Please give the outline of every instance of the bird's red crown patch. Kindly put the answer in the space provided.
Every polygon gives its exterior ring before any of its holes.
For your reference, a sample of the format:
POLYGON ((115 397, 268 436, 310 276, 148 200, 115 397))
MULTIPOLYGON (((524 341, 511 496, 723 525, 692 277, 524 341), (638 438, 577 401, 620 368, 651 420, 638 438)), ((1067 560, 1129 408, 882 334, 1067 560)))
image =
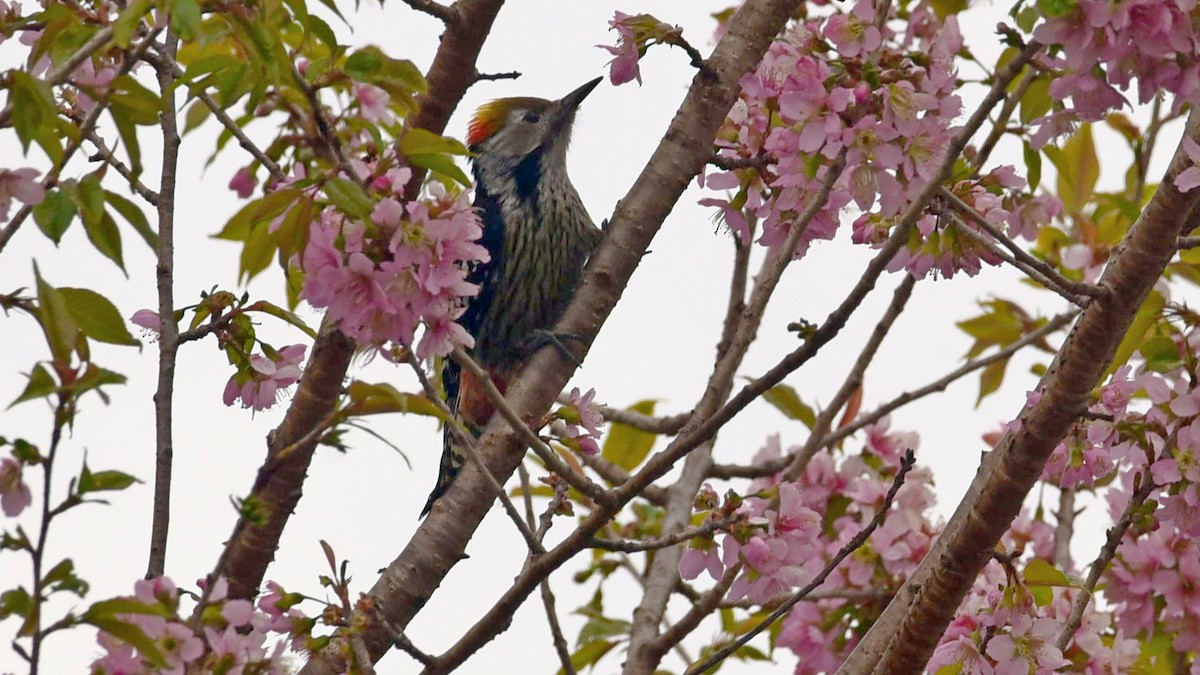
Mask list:
POLYGON ((468 145, 475 145, 484 141, 498 131, 502 125, 507 112, 507 107, 502 100, 496 100, 485 104, 479 107, 468 126, 468 145))

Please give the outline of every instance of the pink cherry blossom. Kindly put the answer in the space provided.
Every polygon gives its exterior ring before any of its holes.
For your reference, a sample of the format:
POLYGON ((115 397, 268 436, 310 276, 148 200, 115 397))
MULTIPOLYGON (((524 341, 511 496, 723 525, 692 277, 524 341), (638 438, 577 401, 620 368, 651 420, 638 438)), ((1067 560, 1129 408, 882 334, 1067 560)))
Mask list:
POLYGON ((247 371, 240 372, 231 377, 224 392, 224 402, 228 407, 240 399, 243 407, 259 411, 270 408, 277 402, 280 391, 294 384, 300 378, 300 364, 304 357, 306 350, 305 345, 291 345, 280 350, 272 357, 256 354, 251 357, 251 368, 247 371))
POLYGON ((367 83, 355 83, 353 87, 353 95, 359 104, 362 117, 370 122, 378 124, 390 122, 392 117, 389 107, 390 95, 382 88, 367 83))
POLYGON ((44 198, 44 189, 41 183, 35 180, 40 173, 37 169, 30 168, 12 169, 6 169, 0 168, 0 222, 7 221, 13 198, 30 206, 41 203, 44 198))
POLYGON ((253 193, 257 180, 248 168, 244 167, 236 172, 228 185, 229 189, 236 193, 240 199, 248 199, 253 193))
POLYGON ((7 517, 15 517, 32 504, 32 493, 29 487, 22 479, 22 465, 12 458, 7 457, 0 460, 0 508, 7 517))
POLYGON ((620 11, 616 11, 613 19, 609 21, 610 29, 617 31, 618 37, 616 46, 606 45, 595 45, 613 54, 614 58, 609 62, 610 74, 610 80, 613 85, 620 85, 635 80, 641 85, 642 81, 638 62, 640 57, 639 46, 633 29, 624 22, 631 17, 620 11))

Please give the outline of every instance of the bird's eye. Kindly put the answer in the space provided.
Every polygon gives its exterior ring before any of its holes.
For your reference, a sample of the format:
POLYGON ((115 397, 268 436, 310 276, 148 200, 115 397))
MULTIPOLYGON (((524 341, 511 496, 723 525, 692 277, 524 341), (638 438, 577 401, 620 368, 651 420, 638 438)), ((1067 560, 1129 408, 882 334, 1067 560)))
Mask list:
POLYGON ((528 112, 522 118, 523 122, 531 124, 537 124, 540 120, 540 115, 535 112, 528 112))

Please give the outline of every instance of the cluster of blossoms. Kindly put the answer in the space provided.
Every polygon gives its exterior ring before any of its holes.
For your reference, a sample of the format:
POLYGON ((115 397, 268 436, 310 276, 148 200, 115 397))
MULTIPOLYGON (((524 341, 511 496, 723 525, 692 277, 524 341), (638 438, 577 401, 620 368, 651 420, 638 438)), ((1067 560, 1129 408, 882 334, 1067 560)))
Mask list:
MULTIPOLYGON (((1010 558, 990 560, 959 608, 927 666, 930 673, 949 666, 955 672, 999 675, 1054 672, 1119 673, 1132 672, 1141 651, 1141 644, 1124 630, 1112 627, 1112 615, 1095 610, 1095 603, 1090 603, 1081 618, 1080 624, 1065 652, 1057 646, 1059 635, 1071 614, 1074 601, 1081 590, 1021 577, 1010 558)), ((1025 563, 1027 577, 1032 566, 1049 567, 1047 560, 1053 553, 1053 526, 1022 514, 1003 539, 1004 548, 1016 557, 1029 545, 1035 556, 1025 563)))
MULTIPOLYGON (((827 453, 815 454, 795 481, 782 481, 778 475, 754 481, 745 500, 726 500, 735 513, 745 517, 733 524, 720 542, 710 538, 694 538, 680 560, 680 574, 689 580, 706 571, 716 580, 732 565, 741 563, 743 569, 726 598, 761 604, 797 589, 812 580, 844 546, 868 525, 883 504, 906 450, 915 449, 919 441, 914 433, 890 431, 886 420, 866 428, 867 439, 863 453, 838 459, 827 453)), ((930 472, 922 467, 909 472, 882 524, 873 532, 866 545, 856 550, 826 579, 817 592, 830 597, 798 603, 784 620, 775 643, 802 655, 797 674, 834 671, 856 643, 858 632, 885 607, 889 595, 916 567, 938 531, 927 514, 934 503, 930 472)), ((697 501, 698 508, 710 511, 709 518, 720 517, 731 509, 716 507, 716 493, 707 486, 697 501)), ((779 459, 782 450, 776 436, 754 457, 755 464, 779 459)))
POLYGON ((1041 64, 1057 73, 1050 86, 1050 95, 1057 101, 1070 100, 1073 107, 1052 113, 1037 122, 1040 128, 1033 140, 1035 147, 1040 147, 1053 135, 1069 129, 1073 120, 1099 120, 1110 110, 1127 104, 1122 94, 1136 77, 1139 102, 1145 103, 1161 93, 1174 94, 1176 109, 1195 99, 1200 87, 1200 42, 1195 4, 1173 0, 1073 0, 1069 2, 1038 4, 1045 19, 1033 32, 1033 37, 1043 44, 1061 46, 1061 50, 1040 57, 1041 64))
POLYGON ((568 404, 575 410, 568 412, 559 410, 559 418, 565 423, 561 436, 563 440, 576 446, 579 451, 588 455, 597 454, 600 450, 598 442, 602 434, 600 428, 604 423, 604 417, 594 402, 595 390, 590 388, 586 393, 575 387, 568 393, 568 404))
MULTIPOLYGON (((756 70, 742 79, 742 95, 728 116, 719 138, 720 161, 731 169, 706 177, 705 187, 733 191, 731 198, 705 198, 701 203, 722 208, 725 223, 745 242, 752 236, 751 221, 761 225, 760 243, 770 246, 784 245, 793 227, 802 227, 793 256, 803 257, 812 241, 835 237, 842 208, 852 205, 862 213, 853 224, 854 242, 880 246, 938 171, 956 129, 952 124, 961 111, 954 61, 963 44, 954 16, 940 25, 932 15, 911 23, 906 36, 896 35, 868 1, 859 0, 849 12, 795 26, 773 44, 756 70), (810 205, 827 191, 822 206, 809 216, 810 205)), ((909 242, 892 261, 891 269, 907 269, 916 277, 935 269, 947 277, 960 270, 974 275, 982 265, 1000 262, 984 245, 974 223, 958 216, 942 217, 954 210, 936 199, 919 217, 909 242)), ((1009 231, 1030 238, 1060 210, 1055 199, 1033 198, 1023 191, 1025 184, 1010 167, 1002 167, 983 176, 961 182, 952 190, 961 201, 992 222, 1007 224, 1009 231)))
POLYGON ((488 260, 488 251, 477 242, 483 231, 465 192, 450 194, 434 183, 423 200, 405 201, 402 194, 412 174, 408 168, 396 166, 376 174, 374 163, 353 162, 353 168, 376 200, 369 219, 355 219, 330 205, 310 224, 309 241, 296 262, 306 275, 300 296, 316 307, 326 309, 328 318, 337 322, 341 330, 361 344, 383 348, 386 344, 412 346, 419 323, 426 328, 415 350, 420 359, 449 355, 455 346, 472 347, 473 339, 456 321, 464 309, 463 298, 475 295, 479 287, 467 281, 469 266, 488 260))
POLYGON ((193 671, 231 673, 249 672, 279 674, 293 672, 295 664, 289 662, 289 651, 298 653, 308 647, 315 620, 304 616, 294 605, 302 599, 300 595, 286 593, 274 583, 268 583, 269 593, 260 597, 256 606, 248 600, 227 598, 227 585, 224 579, 217 580, 207 598, 207 604, 198 628, 180 612, 179 592, 169 578, 136 581, 133 599, 145 606, 145 612, 117 614, 116 620, 140 630, 151 640, 159 654, 143 653, 135 646, 108 632, 99 631, 97 640, 104 653, 92 663, 91 672, 100 675, 134 675, 142 673, 180 674, 193 671), (161 656, 161 665, 154 663, 161 656))

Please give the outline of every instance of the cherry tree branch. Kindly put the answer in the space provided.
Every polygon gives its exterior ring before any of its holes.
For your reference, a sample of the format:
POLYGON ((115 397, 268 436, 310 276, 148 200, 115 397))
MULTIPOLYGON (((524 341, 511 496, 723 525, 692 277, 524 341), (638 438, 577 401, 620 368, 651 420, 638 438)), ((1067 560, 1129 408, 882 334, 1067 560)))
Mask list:
POLYGON ((669 650, 679 644, 698 627, 701 621, 719 608, 722 600, 742 570, 742 563, 738 562, 726 569, 721 578, 712 588, 705 592, 679 620, 670 626, 648 644, 647 651, 657 655, 658 660, 669 650))
POLYGON ((1078 514, 1075 509, 1075 497, 1076 493, 1074 488, 1061 488, 1056 516, 1056 524, 1054 536, 1054 548, 1053 561, 1056 567, 1065 572, 1071 568, 1071 561, 1070 544, 1073 538, 1075 519, 1078 514))
POLYGON ((700 675, 719 663, 789 612, 794 605, 803 600, 813 591, 818 588, 846 557, 864 545, 872 534, 882 523, 889 511, 897 493, 902 486, 908 473, 916 463, 913 451, 909 448, 902 457, 900 467, 883 502, 870 522, 839 550, 809 584, 798 591, 774 610, 761 622, 732 643, 721 648, 711 655, 704 661, 688 669, 684 675, 700 675))
POLYGON ((1131 496, 1128 504, 1120 519, 1108 531, 1105 543, 1091 565, 1087 579, 1073 601, 1071 610, 1058 635, 1056 644, 1060 650, 1065 651, 1082 622, 1082 616, 1091 601, 1100 578, 1114 557, 1138 510, 1154 490, 1159 487, 1147 473, 1140 474, 1141 483, 1131 496))
MULTIPOLYGON (((1200 191, 1180 193, 1173 179, 1193 163, 1179 147, 1153 196, 1112 257, 1099 283, 1107 289, 1108 297, 1085 308, 1039 386, 1043 394, 1038 403, 1021 410, 1019 428, 1007 432, 994 451, 987 454, 970 488, 944 530, 923 561, 841 668, 841 673, 910 673, 922 669, 953 613, 988 558, 993 547, 1018 512, 1023 499, 1040 474, 1053 448, 1087 407, 1091 391, 1098 384, 1142 302, 1177 251, 1177 237, 1195 227, 1200 191)), ((1186 137, 1197 137, 1195 119, 1189 121, 1186 137)))
POLYGON ((401 0, 407 5, 416 11, 427 14, 447 24, 453 24, 459 20, 459 16, 454 7, 443 5, 433 0, 401 0))
POLYGON ((942 188, 939 196, 974 223, 984 230, 996 241, 1009 250, 1014 258, 1026 268, 1031 268, 1050 280, 1053 284, 1074 294, 1096 299, 1103 299, 1107 293, 1103 287, 1082 282, 1075 282, 1063 276, 1051 265, 1031 255, 1005 235, 976 210, 948 189, 942 188))
POLYGON ((529 423, 521 419, 497 388, 488 373, 460 347, 455 347, 452 357, 461 367, 472 375, 483 389, 489 401, 509 424, 520 433, 521 437, 550 470, 561 476, 570 484, 582 493, 600 503, 612 502, 612 496, 600 486, 572 468, 530 428, 529 423))
POLYGON ((736 515, 722 518, 708 520, 702 525, 652 539, 644 540, 615 540, 593 537, 588 546, 608 551, 630 553, 657 550, 678 544, 700 536, 708 536, 717 531, 724 530, 739 519, 736 515))
MULTIPOLYGON (((159 118, 163 142, 161 177, 157 203, 158 226, 156 252, 156 274, 160 328, 157 388, 154 396, 156 431, 155 473, 151 539, 146 576, 152 578, 164 575, 170 518, 173 459, 173 401, 176 360, 179 343, 178 327, 174 319, 174 213, 180 140, 178 132, 176 102, 174 94, 174 78, 167 69, 158 69, 157 79, 162 98, 159 118)), ((169 27, 165 33, 163 49, 168 58, 173 59, 179 42, 169 27)))
POLYGON ((83 136, 98 150, 95 155, 88 159, 92 161, 102 161, 114 169, 128 181, 130 188, 152 206, 158 207, 159 195, 145 185, 133 174, 132 170, 119 159, 115 155, 100 136, 93 130, 83 136))
POLYGON ((894 292, 892 301, 879 321, 839 390, 816 419, 808 440, 801 450, 796 453, 782 480, 786 482, 794 481, 822 445, 820 440, 826 436, 835 418, 852 394, 862 386, 864 374, 881 344, 896 320, 904 310, 915 286, 916 280, 910 275, 906 275, 894 292))
MULTIPOLYGON (((547 578, 543 580, 540 586, 542 600, 552 638, 552 643, 559 658, 564 675, 577 675, 570 658, 570 653, 557 614, 555 606, 555 599, 547 578)), ((530 528, 535 527, 535 519, 529 475, 523 464, 519 464, 518 471, 523 490, 523 496, 526 520, 530 528)), ((555 504, 552 499, 552 504, 546 508, 545 526, 548 531, 551 516, 560 504, 555 504)), ((560 493, 556 492, 554 500, 561 500, 560 493)), ((539 536, 544 536, 544 532, 539 527, 539 536)))
MULTIPOLYGON (((952 383, 995 362, 1006 359, 1027 346, 1040 342, 1048 335, 1064 327, 1078 315, 1075 311, 1055 316, 1043 325, 1004 348, 990 355, 969 361, 946 375, 920 388, 903 393, 868 413, 861 415, 853 422, 840 428, 821 439, 818 448, 826 448, 834 445, 867 426, 876 422, 900 407, 931 394, 943 391, 952 383)), ((733 478, 755 478, 771 475, 783 469, 796 458, 794 454, 752 466, 744 465, 715 465, 711 477, 726 479, 733 478)))

